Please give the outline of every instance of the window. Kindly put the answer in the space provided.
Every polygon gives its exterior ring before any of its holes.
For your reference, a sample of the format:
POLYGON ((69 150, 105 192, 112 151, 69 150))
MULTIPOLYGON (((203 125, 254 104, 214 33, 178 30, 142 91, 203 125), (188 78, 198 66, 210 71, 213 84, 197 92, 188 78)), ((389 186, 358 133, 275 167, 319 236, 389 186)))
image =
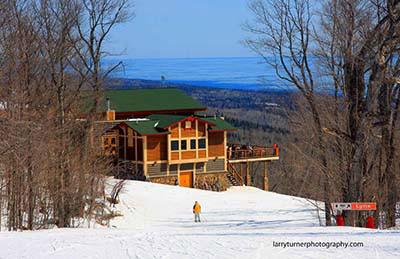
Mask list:
POLYGON ((185 140, 181 140, 181 150, 187 150, 187 141, 185 140))
POLYGON ((198 148, 201 149, 205 149, 206 147, 206 140, 204 139, 199 139, 198 142, 198 148))
POLYGON ((171 143, 171 150, 175 151, 178 150, 179 150, 179 141, 177 140, 172 140, 171 143))
POLYGON ((112 137, 114 138, 111 138, 111 144, 114 145, 116 144, 116 138, 112 137))
POLYGON ((191 139, 190 142, 190 149, 193 149, 191 150, 196 149, 196 139, 191 139))
POLYGON ((191 129, 191 121, 185 121, 185 129, 191 129))
POLYGON ((104 145, 108 145, 108 137, 104 137, 104 145))

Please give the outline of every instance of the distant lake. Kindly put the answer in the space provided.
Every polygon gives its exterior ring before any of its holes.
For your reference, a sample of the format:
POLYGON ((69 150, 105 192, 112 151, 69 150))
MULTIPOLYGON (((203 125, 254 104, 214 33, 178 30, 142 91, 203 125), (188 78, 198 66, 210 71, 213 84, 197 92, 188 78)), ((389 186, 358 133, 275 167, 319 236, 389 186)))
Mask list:
POLYGON ((253 57, 242 57, 238 58, 235 57, 231 58, 174 58, 152 59, 107 59, 104 64, 109 65, 115 64, 119 61, 123 61, 123 67, 110 76, 115 77, 137 79, 153 80, 160 81, 163 76, 167 82, 192 85, 245 90, 289 90, 285 86, 286 82, 280 80, 277 77, 273 68, 263 62, 261 58, 253 57))

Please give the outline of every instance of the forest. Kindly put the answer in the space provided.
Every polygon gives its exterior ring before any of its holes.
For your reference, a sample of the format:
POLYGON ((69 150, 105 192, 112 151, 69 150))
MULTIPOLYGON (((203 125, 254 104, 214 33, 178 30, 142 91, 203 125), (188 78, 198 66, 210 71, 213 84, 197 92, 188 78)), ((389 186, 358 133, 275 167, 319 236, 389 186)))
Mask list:
POLYGON ((105 55, 104 44, 114 26, 132 17, 127 0, 110 0, 96 1, 76 0, 10 1, 0 1, 0 89, 1 109, 0 140, 0 229, 13 230, 30 230, 56 227, 68 227, 87 226, 97 218, 105 216, 104 192, 106 175, 110 172, 110 161, 101 154, 100 146, 93 145, 93 141, 103 130, 92 126, 99 115, 99 102, 105 79, 112 68, 102 68, 101 63, 105 55), (92 101, 86 111, 82 110, 82 103, 86 102, 84 96, 91 96, 92 101))
MULTIPOLYGON (((298 169, 309 178, 306 188, 300 181, 297 185, 312 192, 325 202, 325 218, 327 226, 332 224, 332 213, 331 202, 377 202, 377 209, 374 213, 375 224, 383 228, 390 228, 396 225, 396 211, 399 198, 398 183, 399 179, 398 148, 399 138, 398 114, 400 102, 400 63, 399 59, 400 1, 393 0, 381 1, 365 1, 361 0, 345 1, 340 0, 315 2, 308 0, 251 0, 248 5, 254 17, 243 25, 249 35, 245 41, 246 45, 275 69, 276 75, 282 80, 296 87, 299 94, 296 100, 296 107, 290 115, 292 137, 286 158, 295 162, 288 163, 292 172, 298 169)), ((350 211, 343 211, 344 222, 350 226, 363 226, 365 213, 350 211)))
MULTIPOLYGON (((121 62, 109 67, 102 66, 104 58, 111 55, 104 47, 114 27, 134 17, 129 0, 69 0, 51 1, 7 0, 0 2, 0 94, 1 101, 0 146, 0 225, 12 230, 79 226, 90 222, 93 217, 104 216, 105 175, 111 173, 110 163, 91 142, 103 131, 92 126, 99 114, 102 91, 107 88, 178 87, 209 108, 208 112, 223 117, 239 129, 228 136, 231 142, 260 145, 279 144, 281 157, 279 162, 271 163, 270 174, 271 190, 324 202, 326 226, 333 225, 332 202, 377 202, 377 209, 374 213, 375 225, 384 228, 394 227, 399 216, 398 211, 400 171, 399 127, 400 91, 400 0, 325 0, 316 5, 310 0, 249 0, 249 7, 253 17, 243 25, 247 36, 243 43, 273 68, 280 80, 295 87, 297 91, 245 91, 199 87, 152 81, 108 78, 121 62), (91 96, 90 105, 83 113, 81 105, 87 96, 91 96)), ((365 226, 365 213, 342 211, 347 226, 365 226)), ((255 167, 253 178, 257 186, 258 171, 255 167)))

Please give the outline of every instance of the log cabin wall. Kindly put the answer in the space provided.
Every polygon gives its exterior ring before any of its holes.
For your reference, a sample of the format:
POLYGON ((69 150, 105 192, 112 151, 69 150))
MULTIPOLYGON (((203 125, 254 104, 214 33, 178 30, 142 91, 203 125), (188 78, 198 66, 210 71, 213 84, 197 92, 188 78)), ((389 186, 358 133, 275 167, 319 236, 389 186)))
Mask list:
POLYGON ((213 160, 209 160, 206 164, 206 172, 224 172, 225 170, 225 159, 215 159, 213 160))
POLYGON ((124 160, 129 160, 134 161, 143 162, 143 137, 140 136, 134 131, 130 128, 122 124, 117 130, 114 130, 116 135, 118 139, 118 158, 124 160))
POLYGON ((206 150, 199 150, 198 153, 198 158, 206 158, 206 150))
POLYGON ((180 164, 180 171, 189 171, 187 170, 192 171, 194 170, 194 164, 192 163, 183 163, 185 164, 180 164))
POLYGON ((172 175, 177 175, 178 173, 178 165, 176 164, 172 164, 174 165, 170 165, 169 168, 169 173, 170 177, 172 175))
POLYGON ((131 160, 136 161, 136 160, 141 161, 143 161, 143 151, 142 153, 143 147, 143 140, 140 138, 136 139, 138 140, 133 139, 133 141, 132 145, 129 145, 129 140, 126 148, 127 150, 127 160, 131 160), (137 151, 137 159, 136 156, 136 149, 137 151), (137 145, 137 150, 136 148, 137 145))
POLYGON ((175 125, 171 127, 170 130, 171 134, 171 138, 179 138, 179 129, 178 125, 175 125))
POLYGON ((167 138, 167 143, 170 143, 168 149, 167 158, 170 163, 179 163, 183 160, 189 160, 192 162, 196 162, 200 159, 203 163, 207 158, 207 133, 206 129, 208 124, 198 120, 185 120, 187 121, 182 121, 174 125, 169 128, 170 134, 167 138), (172 141, 179 147, 175 151, 172 147, 172 141), (200 141, 204 147, 200 147, 200 141))
POLYGON ((154 162, 161 163, 169 162, 170 166, 162 167, 167 169, 159 172, 157 176, 165 175, 166 176, 176 174, 185 169, 180 166, 173 167, 174 164, 192 163, 192 170, 197 173, 220 172, 225 170, 225 158, 226 152, 225 150, 226 136, 225 132, 206 132, 207 124, 197 120, 188 122, 184 121, 180 122, 170 127, 170 135, 150 136, 147 137, 147 160, 149 171, 149 176, 155 176, 155 171, 160 169, 160 165, 155 165, 154 162), (172 141, 177 141, 178 150, 171 150, 171 145, 172 141), (204 140, 206 147, 199 149, 199 139, 204 140), (195 141, 196 148, 192 150, 191 141, 195 141), (184 149, 182 145, 183 140, 186 144, 184 149), (168 152, 170 153, 168 157, 168 152))
POLYGON ((139 161, 143 161, 143 139, 137 139, 137 147, 138 145, 137 149, 138 153, 137 160, 139 161))
POLYGON ((196 151, 182 151, 181 159, 183 160, 190 159, 196 159, 196 151))
POLYGON ((208 152, 209 152, 208 156, 209 158, 220 157, 224 157, 225 153, 225 149, 224 132, 209 132, 208 137, 208 152))
POLYGON ((152 163, 154 164, 149 164, 147 168, 148 171, 147 172, 149 177, 166 176, 167 176, 167 163, 152 163))
POLYGON ((203 173, 205 173, 205 163, 196 163, 196 174, 203 173))
POLYGON ((124 147, 120 151, 121 156, 126 154, 126 159, 135 161, 143 166, 142 170, 149 179, 164 177, 174 177, 179 176, 181 172, 193 172, 193 183, 196 184, 196 175, 211 173, 226 173, 226 131, 216 132, 205 130, 209 128, 208 123, 200 120, 187 121, 182 121, 168 128, 170 134, 140 136, 135 130, 122 124, 119 129, 119 143, 124 147), (175 140, 175 150, 172 150, 172 144, 175 140))
POLYGON ((179 152, 171 152, 171 160, 179 160, 179 152))
POLYGON ((137 133, 128 127, 127 132, 127 139, 124 143, 126 146, 126 159, 128 160, 139 161, 143 161, 143 141, 142 137, 138 136, 137 133))
POLYGON ((206 135, 206 131, 205 124, 203 123, 198 123, 198 136, 201 137, 205 137, 206 135))
POLYGON ((168 150, 167 143, 167 136, 165 135, 156 135, 152 136, 148 136, 147 139, 147 161, 151 162, 152 161, 165 161, 168 159, 167 156, 167 148, 168 150))
POLYGON ((195 121, 185 121, 180 123, 181 127, 181 138, 195 138, 196 136, 196 125, 195 121))

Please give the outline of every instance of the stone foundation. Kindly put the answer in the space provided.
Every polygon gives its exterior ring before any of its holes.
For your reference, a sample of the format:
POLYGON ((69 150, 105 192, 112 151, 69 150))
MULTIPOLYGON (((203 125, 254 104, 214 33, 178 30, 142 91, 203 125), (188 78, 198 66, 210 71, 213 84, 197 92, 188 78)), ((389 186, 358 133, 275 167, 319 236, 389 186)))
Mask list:
MULTIPOLYGON (((220 172, 216 173, 203 173, 195 175, 195 182, 194 187, 198 189, 208 190, 213 191, 225 191, 231 185, 228 180, 226 172, 220 172)), ((178 181, 178 176, 167 176, 165 177, 158 177, 148 178, 147 181, 155 183, 173 185, 177 185, 178 181)))
POLYGON ((178 181, 178 177, 176 176, 168 176, 166 177, 159 177, 149 178, 148 181, 150 182, 162 184, 175 185, 177 185, 178 181))
POLYGON ((210 173, 198 174, 196 175, 196 179, 195 188, 199 189, 215 191, 225 191, 227 188, 231 186, 231 185, 228 180, 226 172, 221 172, 217 173, 210 173))

